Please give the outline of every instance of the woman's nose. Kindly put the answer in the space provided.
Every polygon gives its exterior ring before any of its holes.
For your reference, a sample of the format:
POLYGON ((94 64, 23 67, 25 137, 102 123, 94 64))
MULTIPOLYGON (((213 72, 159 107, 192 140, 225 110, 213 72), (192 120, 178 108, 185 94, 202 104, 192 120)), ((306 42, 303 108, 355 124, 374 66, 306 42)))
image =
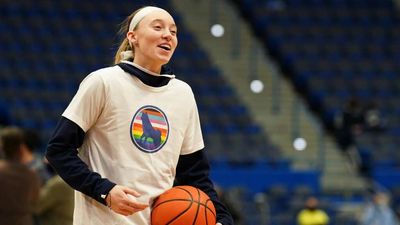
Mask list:
POLYGON ((166 30, 163 34, 163 38, 167 39, 168 40, 172 39, 172 33, 171 32, 167 30, 167 32, 166 30))

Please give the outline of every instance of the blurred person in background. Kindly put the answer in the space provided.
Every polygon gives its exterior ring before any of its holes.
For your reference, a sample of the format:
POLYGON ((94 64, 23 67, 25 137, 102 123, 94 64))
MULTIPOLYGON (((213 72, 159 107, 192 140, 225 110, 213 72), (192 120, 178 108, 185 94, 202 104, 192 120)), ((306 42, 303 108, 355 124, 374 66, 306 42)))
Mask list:
POLYGON ((364 109, 358 99, 352 96, 345 104, 341 113, 336 116, 335 121, 336 135, 338 139, 339 144, 342 150, 346 152, 355 145, 355 136, 359 135, 363 133, 365 124, 364 113, 364 109))
POLYGON ((315 197, 309 197, 308 199, 307 197, 305 204, 305 208, 300 211, 297 216, 297 219, 298 225, 328 225, 329 223, 329 217, 325 211, 319 208, 319 202, 317 198, 315 197))
POLYGON ((360 221, 360 225, 399 225, 399 223, 398 218, 397 218, 395 213, 390 206, 389 201, 389 197, 386 193, 382 192, 376 192, 372 197, 372 201, 368 203, 367 204, 362 214, 360 221))
POLYGON ((344 106, 342 112, 337 115, 335 119, 335 134, 337 138, 339 146, 346 156, 350 161, 352 168, 357 171, 363 173, 363 162, 358 148, 356 144, 356 137, 364 132, 365 127, 364 108, 359 100, 355 97, 350 97, 347 101, 344 106))
POLYGON ((233 225, 232 216, 219 200, 209 177, 209 164, 205 152, 197 106, 192 90, 188 84, 176 78, 174 74, 163 65, 168 63, 178 44, 176 24, 171 15, 163 9, 156 7, 143 7, 126 18, 121 29, 124 38, 115 56, 115 65, 95 71, 89 75, 82 81, 76 94, 63 114, 47 147, 46 157, 61 177, 76 190, 75 197, 74 225, 99 225, 103 224, 150 225, 151 204, 156 197, 172 187, 175 179, 178 185, 189 185, 199 188, 209 195, 215 206, 219 225, 233 225))
MULTIPOLYGON (((10 126, 11 124, 11 117, 8 108, 4 103, 3 105, 0 101, 0 129, 1 129, 6 126, 10 126)), ((0 149, 0 159, 3 159, 5 157, 3 152, 0 149)))
MULTIPOLYGON (((220 200, 227 208, 232 216, 233 220, 235 225, 243 225, 243 216, 239 208, 240 206, 234 203, 230 197, 227 191, 222 187, 218 185, 215 185, 214 187, 220 200)), ((240 202, 240 199, 235 199, 239 202, 240 202)))
POLYGON ((21 129, 14 127, 5 127, 0 130, 0 147, 4 154, 4 160, 0 160, 0 201, 0 224, 9 225, 30 225, 34 224, 33 219, 33 211, 39 195, 40 181, 38 175, 23 163, 23 156, 27 147, 24 138, 24 133, 21 129))
POLYGON ((74 193, 72 188, 68 184, 63 181, 59 175, 58 176, 49 164, 46 159, 44 162, 48 170, 48 171, 52 173, 51 177, 41 188, 38 202, 35 208, 35 213, 37 216, 40 225, 72 225, 73 223, 74 197, 74 193))
POLYGON ((379 107, 377 102, 372 100, 370 101, 369 101, 365 108, 364 113, 365 126, 365 130, 368 132, 378 133, 384 131, 386 128, 387 123, 386 118, 384 118, 383 114, 379 107))
POLYGON ((0 102, 0 128, 11 125, 12 122, 10 113, 8 107, 0 102))
POLYGON ((47 167, 44 162, 43 157, 44 156, 39 153, 39 149, 42 145, 42 142, 38 133, 35 131, 31 129, 24 129, 24 132, 25 146, 23 149, 23 153, 22 162, 25 164, 39 175, 41 181, 41 185, 45 185, 45 184, 52 176, 51 172, 47 169, 47 167))

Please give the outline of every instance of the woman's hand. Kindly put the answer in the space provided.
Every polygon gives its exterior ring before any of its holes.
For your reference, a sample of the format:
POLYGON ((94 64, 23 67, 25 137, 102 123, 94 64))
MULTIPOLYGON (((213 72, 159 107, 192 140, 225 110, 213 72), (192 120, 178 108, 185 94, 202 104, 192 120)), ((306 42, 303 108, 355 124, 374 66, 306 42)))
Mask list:
POLYGON ((128 195, 131 195, 135 197, 139 197, 140 195, 139 193, 134 190, 124 186, 118 185, 117 185, 112 188, 107 196, 106 201, 108 207, 115 212, 122 215, 127 216, 131 215, 139 211, 141 211, 148 207, 148 204, 143 204, 138 202, 133 198, 128 195))
POLYGON ((223 225, 221 223, 217 223, 216 225, 223 225))

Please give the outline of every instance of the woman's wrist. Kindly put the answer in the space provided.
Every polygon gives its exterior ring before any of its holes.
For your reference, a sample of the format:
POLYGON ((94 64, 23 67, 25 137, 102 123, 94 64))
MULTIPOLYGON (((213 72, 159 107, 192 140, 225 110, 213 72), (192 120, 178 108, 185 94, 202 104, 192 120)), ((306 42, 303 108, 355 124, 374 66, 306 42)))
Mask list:
POLYGON ((107 194, 105 199, 107 207, 111 209, 111 204, 112 204, 111 200, 111 196, 110 192, 108 193, 107 194))

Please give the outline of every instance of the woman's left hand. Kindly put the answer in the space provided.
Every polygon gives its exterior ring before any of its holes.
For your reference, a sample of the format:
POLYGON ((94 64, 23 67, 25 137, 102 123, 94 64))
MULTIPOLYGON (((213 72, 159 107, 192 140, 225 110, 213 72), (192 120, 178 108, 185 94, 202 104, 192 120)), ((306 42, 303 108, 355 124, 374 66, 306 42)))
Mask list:
POLYGON ((216 225, 223 225, 221 223, 217 223, 216 225))

